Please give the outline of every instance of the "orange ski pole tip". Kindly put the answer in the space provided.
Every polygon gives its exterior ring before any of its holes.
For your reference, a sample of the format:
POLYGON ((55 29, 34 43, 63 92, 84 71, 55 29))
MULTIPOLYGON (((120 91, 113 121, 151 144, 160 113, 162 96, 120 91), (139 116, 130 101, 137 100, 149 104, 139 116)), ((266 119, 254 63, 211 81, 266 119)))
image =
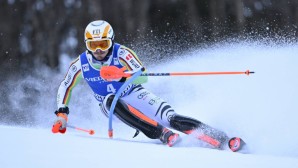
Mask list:
POLYGON ((113 138, 113 130, 109 130, 108 132, 109 138, 113 138))
POLYGON ((95 133, 95 131, 94 130, 90 130, 89 133, 90 135, 94 135, 95 133))

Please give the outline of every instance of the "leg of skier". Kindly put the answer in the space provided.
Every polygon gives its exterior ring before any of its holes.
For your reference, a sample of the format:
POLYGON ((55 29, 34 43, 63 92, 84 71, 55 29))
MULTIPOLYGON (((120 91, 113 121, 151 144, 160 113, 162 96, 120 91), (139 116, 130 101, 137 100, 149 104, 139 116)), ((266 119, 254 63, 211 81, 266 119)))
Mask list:
POLYGON ((130 91, 129 95, 122 98, 126 102, 136 108, 139 109, 147 116, 167 127, 171 127, 176 130, 180 131, 187 134, 192 134, 197 138, 211 145, 216 148, 222 148, 224 144, 228 141, 228 137, 225 133, 215 129, 195 119, 176 114, 173 108, 166 102, 162 99, 141 86, 139 86, 131 92, 130 91))
MULTIPOLYGON (((160 139, 162 143, 168 144, 169 147, 173 146, 176 141, 179 137, 179 135, 173 132, 145 115, 135 108, 130 105, 125 103, 123 100, 119 99, 117 103, 116 104, 114 112, 117 117, 122 121, 128 125, 142 132, 148 137, 152 139, 160 139)), ((104 101, 104 107, 102 110, 106 113, 108 109, 110 109, 114 96, 115 95, 111 95, 106 97, 104 101)))

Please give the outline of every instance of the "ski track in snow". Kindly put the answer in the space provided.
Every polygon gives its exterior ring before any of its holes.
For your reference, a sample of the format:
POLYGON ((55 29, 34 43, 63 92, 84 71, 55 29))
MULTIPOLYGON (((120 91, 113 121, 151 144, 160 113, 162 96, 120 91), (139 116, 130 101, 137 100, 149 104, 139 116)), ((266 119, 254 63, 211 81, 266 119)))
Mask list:
MULTIPOLYGON (((297 110, 298 80, 297 76, 298 70, 298 44, 263 44, 259 42, 244 42, 240 43, 225 43, 205 49, 198 49, 182 55, 180 58, 153 66, 148 66, 148 72, 215 71, 244 71, 248 69, 257 72, 249 76, 243 75, 170 77, 149 77, 149 83, 143 85, 169 102, 175 109, 177 113, 193 117, 224 131, 230 136, 241 136, 249 146, 250 154, 242 154, 216 150, 207 148, 198 141, 182 135, 183 141, 177 147, 171 148, 161 145, 159 141, 148 139, 142 134, 132 140, 134 130, 119 122, 115 121, 114 126, 115 141, 107 138, 108 121, 99 111, 98 106, 92 96, 91 90, 84 84, 74 89, 70 107, 69 123, 81 127, 95 129, 96 134, 92 136, 69 129, 65 135, 53 135, 50 131, 54 118, 56 88, 49 88, 50 86, 38 85, 42 91, 47 91, 44 95, 40 97, 36 112, 37 125, 25 128, 6 126, 0 126, 1 132, 3 136, 0 140, 1 148, 0 167, 100 167, 104 166, 117 167, 137 166, 146 167, 151 167, 164 164, 168 167, 177 167, 184 166, 197 167, 201 166, 214 167, 294 167, 298 166, 298 143, 297 126, 298 117, 297 110)), ((45 74, 60 82, 66 70, 59 74, 45 74)))

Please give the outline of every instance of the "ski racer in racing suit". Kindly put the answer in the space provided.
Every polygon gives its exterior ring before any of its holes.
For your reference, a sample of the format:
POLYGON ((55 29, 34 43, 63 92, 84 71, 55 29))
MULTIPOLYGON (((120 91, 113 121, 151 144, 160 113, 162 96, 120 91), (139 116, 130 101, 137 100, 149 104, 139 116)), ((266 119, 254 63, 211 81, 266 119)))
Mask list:
MULTIPOLYGON (((108 73, 116 73, 124 70, 128 73, 134 73, 141 69, 145 70, 137 55, 130 49, 124 46, 114 42, 114 33, 112 27, 108 22, 101 20, 97 20, 88 24, 85 30, 85 41, 87 50, 72 62, 66 75, 59 87, 57 97, 57 103, 58 109, 55 113, 57 117, 52 130, 55 133, 65 133, 66 129, 69 112, 68 106, 72 90, 78 83, 83 78, 91 88, 95 97, 100 104, 101 110, 107 117, 115 94, 127 79, 129 77, 105 78, 99 74, 108 73)), ((139 76, 133 83, 129 84, 125 90, 121 93, 120 97, 115 106, 114 114, 122 121, 128 125, 141 132, 151 139, 160 139, 162 143, 172 147, 179 138, 179 134, 173 132, 169 128, 182 132, 186 134, 191 134, 215 148, 222 148, 229 138, 226 134, 211 127, 195 119, 177 114, 171 106, 164 100, 143 87, 141 84, 147 82, 147 76, 139 76)))

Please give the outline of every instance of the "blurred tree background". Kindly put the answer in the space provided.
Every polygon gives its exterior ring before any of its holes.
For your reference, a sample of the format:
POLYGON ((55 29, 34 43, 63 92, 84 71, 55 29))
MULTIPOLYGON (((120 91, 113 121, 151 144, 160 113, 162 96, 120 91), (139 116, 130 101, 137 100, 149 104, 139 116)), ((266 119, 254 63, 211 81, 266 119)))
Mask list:
MULTIPOLYGON (((116 41, 129 47, 134 46, 148 47, 148 52, 144 53, 138 51, 138 47, 133 48, 140 54, 167 56, 192 47, 214 42, 233 37, 241 38, 250 37, 260 37, 283 36, 296 39, 298 35, 297 31, 298 23, 298 0, 292 0, 124 0, 10 0, 0 0, 0 74, 2 79, 0 83, 2 96, 7 97, 9 93, 2 92, 6 89, 6 80, 13 77, 18 78, 40 65, 46 65, 52 69, 58 70, 61 55, 68 55, 74 58, 86 49, 83 39, 84 29, 89 22, 100 19, 108 21, 114 28, 116 41), (163 46, 171 46, 171 50, 162 50, 163 46), (160 51, 154 47, 150 51, 150 46, 159 45, 160 51)), ((0 111, 9 111, 11 104, 0 105, 5 109, 0 111)))
POLYGON ((83 33, 86 26, 90 21, 101 19, 107 20, 114 28, 116 35, 116 41, 126 44, 137 43, 141 43, 146 37, 180 46, 189 45, 189 43, 199 44, 203 42, 217 40, 223 38, 241 34, 259 35, 269 33, 287 33, 288 35, 297 36, 298 16, 298 0, 124 0, 95 0, 1 0, 0 3, 0 37, 1 69, 10 73, 34 67, 36 63, 44 63, 53 68, 57 67, 59 63, 59 55, 66 54, 76 56, 84 50, 85 46, 83 42, 83 33))

